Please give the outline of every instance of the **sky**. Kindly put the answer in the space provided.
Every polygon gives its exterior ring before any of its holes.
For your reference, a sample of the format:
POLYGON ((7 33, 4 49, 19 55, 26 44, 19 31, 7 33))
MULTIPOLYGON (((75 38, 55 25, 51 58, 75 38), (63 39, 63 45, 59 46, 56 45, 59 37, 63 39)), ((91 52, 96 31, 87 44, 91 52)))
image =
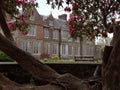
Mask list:
POLYGON ((52 5, 48 5, 46 0, 36 0, 38 3, 39 7, 37 9, 39 13, 39 14, 44 15, 46 16, 51 14, 51 12, 54 18, 58 18, 58 15, 65 14, 67 14, 69 16, 68 14, 70 13, 64 12, 64 8, 61 8, 59 11, 56 6, 56 9, 52 9, 51 6, 52 5))

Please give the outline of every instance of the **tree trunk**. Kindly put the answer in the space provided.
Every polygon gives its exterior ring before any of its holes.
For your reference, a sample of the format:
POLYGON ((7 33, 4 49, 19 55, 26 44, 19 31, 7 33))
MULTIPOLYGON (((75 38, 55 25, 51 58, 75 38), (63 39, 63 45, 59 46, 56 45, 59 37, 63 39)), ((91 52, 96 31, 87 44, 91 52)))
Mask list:
POLYGON ((103 66, 104 64, 102 72, 103 74, 102 73, 103 77, 103 90, 119 90, 120 88, 120 28, 119 27, 115 27, 114 34, 113 38, 112 43, 113 48, 108 59, 109 60, 103 60, 107 62, 103 62, 103 66))
MULTIPOLYGON (((10 31, 7 25, 3 11, 0 6, 0 25, 4 34, 9 40, 14 41, 13 36, 12 36, 10 31)), ((1 4, 0 3, 0 5, 1 5, 1 4)))
POLYGON ((0 50, 4 52, 13 59, 17 61, 19 65, 20 65, 24 68, 23 69, 27 71, 34 76, 40 80, 42 80, 50 82, 54 82, 57 80, 55 80, 59 75, 58 73, 46 65, 37 60, 37 59, 28 53, 27 53, 20 49, 11 42, 11 41, 4 37, 0 34, 0 50))

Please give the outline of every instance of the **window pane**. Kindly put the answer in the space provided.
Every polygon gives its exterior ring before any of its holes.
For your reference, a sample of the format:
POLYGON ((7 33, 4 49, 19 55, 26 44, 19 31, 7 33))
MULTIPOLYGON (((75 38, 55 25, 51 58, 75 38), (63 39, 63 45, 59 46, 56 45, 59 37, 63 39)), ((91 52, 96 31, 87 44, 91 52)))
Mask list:
POLYGON ((58 31, 53 31, 53 39, 58 39, 58 31))
POLYGON ((93 48, 92 47, 88 47, 87 50, 87 55, 93 55, 93 48))
POLYGON ((49 20, 49 25, 52 26, 53 26, 53 21, 51 20, 49 20))
POLYGON ((22 43, 22 49, 27 52, 29 51, 29 42, 26 40, 25 39, 22 43))
POLYGON ((72 46, 68 46, 68 55, 72 55, 72 46))
POLYGON ((62 55, 65 55, 66 53, 66 45, 64 44, 62 44, 62 55))
POLYGON ((44 38, 49 38, 49 30, 48 29, 44 29, 44 38))
POLYGON ((29 36, 35 36, 36 34, 36 27, 35 26, 31 26, 28 33, 29 36))
POLYGON ((53 54, 58 54, 58 44, 54 44, 53 47, 53 54))
POLYGON ((50 54, 50 44, 49 43, 45 43, 44 48, 44 50, 46 54, 50 54))
POLYGON ((78 56, 80 55, 80 48, 79 47, 75 47, 75 55, 78 56))
POLYGON ((34 54, 39 54, 39 50, 40 44, 38 41, 35 41, 34 44, 34 54))

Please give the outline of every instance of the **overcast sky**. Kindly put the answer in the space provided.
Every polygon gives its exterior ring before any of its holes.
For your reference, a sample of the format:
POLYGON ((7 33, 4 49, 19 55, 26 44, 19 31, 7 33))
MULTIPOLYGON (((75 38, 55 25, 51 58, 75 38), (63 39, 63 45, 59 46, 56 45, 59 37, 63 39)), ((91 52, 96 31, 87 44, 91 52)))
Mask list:
POLYGON ((39 7, 37 8, 38 12, 42 15, 50 15, 51 12, 54 18, 58 18, 58 15, 60 15, 64 13, 68 14, 69 13, 64 12, 64 8, 61 8, 59 11, 56 7, 56 9, 52 9, 51 7, 52 6, 45 3, 47 3, 46 0, 36 0, 38 3, 39 7))

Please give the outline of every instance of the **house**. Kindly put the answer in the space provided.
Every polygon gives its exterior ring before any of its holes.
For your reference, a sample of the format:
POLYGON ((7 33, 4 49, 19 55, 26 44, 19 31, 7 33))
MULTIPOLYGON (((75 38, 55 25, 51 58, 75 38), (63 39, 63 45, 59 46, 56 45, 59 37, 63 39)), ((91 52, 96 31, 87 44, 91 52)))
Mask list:
POLYGON ((60 15, 58 19, 54 18, 51 13, 49 16, 44 16, 39 14, 35 8, 34 15, 35 16, 31 16, 30 20, 31 20, 32 25, 30 25, 29 31, 27 35, 20 34, 22 33, 18 31, 17 30, 14 34, 14 37, 16 41, 17 46, 25 51, 30 53, 35 56, 35 57, 40 58, 41 54, 45 53, 50 55, 51 56, 57 55, 58 56, 63 59, 73 59, 75 55, 76 56, 80 56, 81 53, 80 53, 82 50, 82 55, 93 56, 95 55, 95 40, 91 41, 87 38, 85 37, 83 40, 81 46, 80 43, 81 41, 79 39, 75 40, 71 38, 68 32, 68 29, 65 23, 66 23, 67 14, 60 15))

